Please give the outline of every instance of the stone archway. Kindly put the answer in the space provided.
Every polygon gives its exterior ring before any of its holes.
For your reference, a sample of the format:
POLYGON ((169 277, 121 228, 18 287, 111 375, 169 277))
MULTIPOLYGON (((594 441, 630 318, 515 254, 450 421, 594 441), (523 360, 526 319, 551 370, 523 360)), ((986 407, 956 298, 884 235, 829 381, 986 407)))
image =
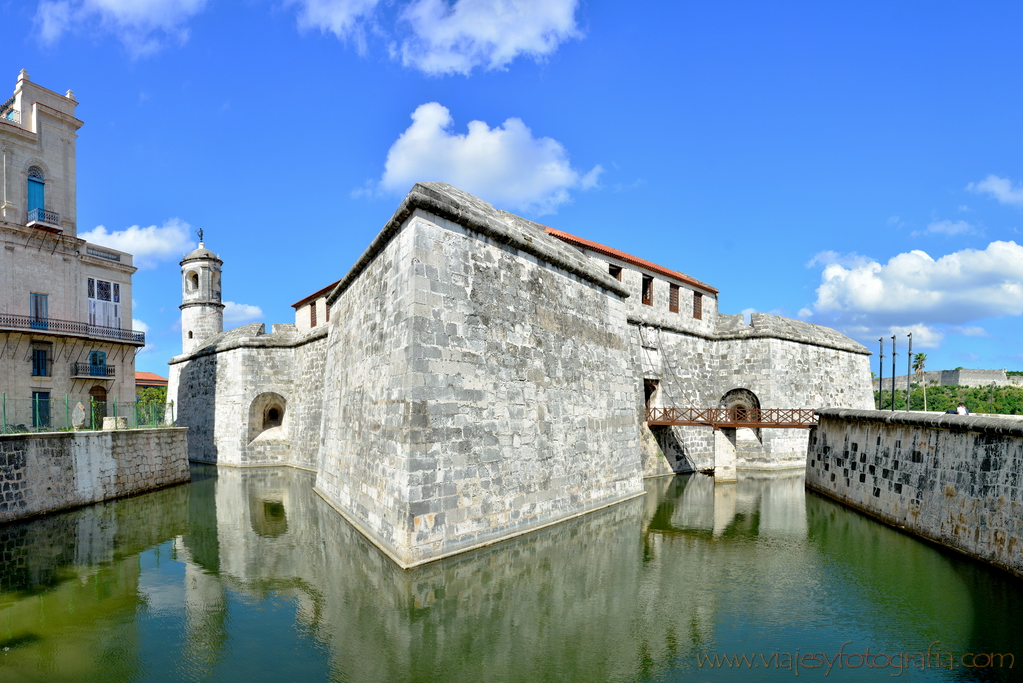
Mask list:
MULTIPOLYGON (((248 441, 250 442, 270 430, 275 430, 269 434, 277 435, 282 432, 285 425, 287 404, 287 400, 279 394, 274 392, 264 392, 255 397, 250 405, 249 414, 249 420, 248 441)), ((282 434, 277 438, 283 438, 282 434)))
MULTIPOLYGON (((755 413, 761 408, 760 400, 754 392, 744 388, 735 388, 723 395, 718 403, 720 407, 728 409, 736 409, 738 419, 753 418, 755 413)), ((749 441, 754 438, 761 445, 763 441, 761 428, 741 428, 736 430, 736 441, 749 441)))
POLYGON ((91 429, 102 429, 103 418, 107 415, 107 391, 102 385, 95 385, 89 390, 91 415, 90 426, 91 429))

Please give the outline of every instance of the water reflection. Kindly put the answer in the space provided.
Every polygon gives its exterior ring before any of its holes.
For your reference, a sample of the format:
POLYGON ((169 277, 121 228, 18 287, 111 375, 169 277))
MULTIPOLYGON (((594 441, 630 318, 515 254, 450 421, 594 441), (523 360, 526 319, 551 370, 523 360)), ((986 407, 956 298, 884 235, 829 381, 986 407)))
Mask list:
MULTIPOLYGON (((547 681, 754 680, 753 672, 700 668, 696 655, 835 651, 846 640, 875 652, 917 651, 937 639, 947 651, 1023 653, 1015 616, 1023 606, 1021 583, 1006 575, 916 541, 806 492, 799 473, 746 476, 727 486, 701 475, 649 480, 647 496, 546 530, 412 570, 400 570, 311 492, 312 474, 288 469, 217 469, 203 466, 190 485, 0 529, 0 638, 9 649, 0 654, 0 680, 128 680, 547 681)), ((892 671, 832 670, 826 680, 888 680, 892 671)), ((910 671, 913 680, 959 680, 964 671, 910 671)), ((787 680, 793 671, 759 669, 755 680, 787 680)), ((1012 680, 1013 669, 992 672, 992 680, 1012 680)))

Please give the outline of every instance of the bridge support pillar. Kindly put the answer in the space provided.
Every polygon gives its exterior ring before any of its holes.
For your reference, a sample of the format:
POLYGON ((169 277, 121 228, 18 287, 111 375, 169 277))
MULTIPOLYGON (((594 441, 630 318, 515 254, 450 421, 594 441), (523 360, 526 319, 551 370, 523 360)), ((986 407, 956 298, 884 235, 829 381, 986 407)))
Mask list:
POLYGON ((736 430, 727 428, 714 429, 714 472, 715 484, 735 482, 737 480, 736 473, 736 430))

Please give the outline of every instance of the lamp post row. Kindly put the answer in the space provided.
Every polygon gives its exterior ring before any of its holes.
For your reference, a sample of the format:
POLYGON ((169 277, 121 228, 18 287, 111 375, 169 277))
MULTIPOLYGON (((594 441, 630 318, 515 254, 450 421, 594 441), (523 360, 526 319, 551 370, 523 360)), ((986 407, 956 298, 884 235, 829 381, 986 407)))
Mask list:
MULTIPOLYGON (((907 333, 908 341, 907 364, 907 376, 906 411, 910 411, 911 374, 912 364, 912 333, 907 333)), ((891 354, 892 360, 892 369, 891 384, 892 388, 891 411, 895 412, 896 374, 896 363, 897 349, 896 345, 897 339, 896 335, 892 335, 892 350, 891 354)), ((885 357, 884 350, 884 339, 883 337, 879 339, 879 409, 884 410, 883 399, 883 373, 884 365, 883 361, 885 357)))

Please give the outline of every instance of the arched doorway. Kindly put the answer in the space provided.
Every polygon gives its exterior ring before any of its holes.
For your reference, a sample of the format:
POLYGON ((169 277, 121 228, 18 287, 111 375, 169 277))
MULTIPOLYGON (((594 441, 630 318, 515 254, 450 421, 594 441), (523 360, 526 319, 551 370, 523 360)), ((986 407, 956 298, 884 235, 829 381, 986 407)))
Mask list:
MULTIPOLYGON (((735 411, 735 417, 737 421, 749 421, 754 422, 759 421, 759 411, 761 407, 760 401, 756 394, 746 388, 735 388, 723 395, 719 402, 719 406, 726 409, 735 411)), ((742 428, 737 431, 737 439, 749 438, 754 435, 757 441, 762 442, 761 429, 742 428)))
POLYGON ((103 420, 107 413, 107 391, 103 386, 97 385, 91 388, 89 393, 91 410, 91 429, 101 429, 103 420))

